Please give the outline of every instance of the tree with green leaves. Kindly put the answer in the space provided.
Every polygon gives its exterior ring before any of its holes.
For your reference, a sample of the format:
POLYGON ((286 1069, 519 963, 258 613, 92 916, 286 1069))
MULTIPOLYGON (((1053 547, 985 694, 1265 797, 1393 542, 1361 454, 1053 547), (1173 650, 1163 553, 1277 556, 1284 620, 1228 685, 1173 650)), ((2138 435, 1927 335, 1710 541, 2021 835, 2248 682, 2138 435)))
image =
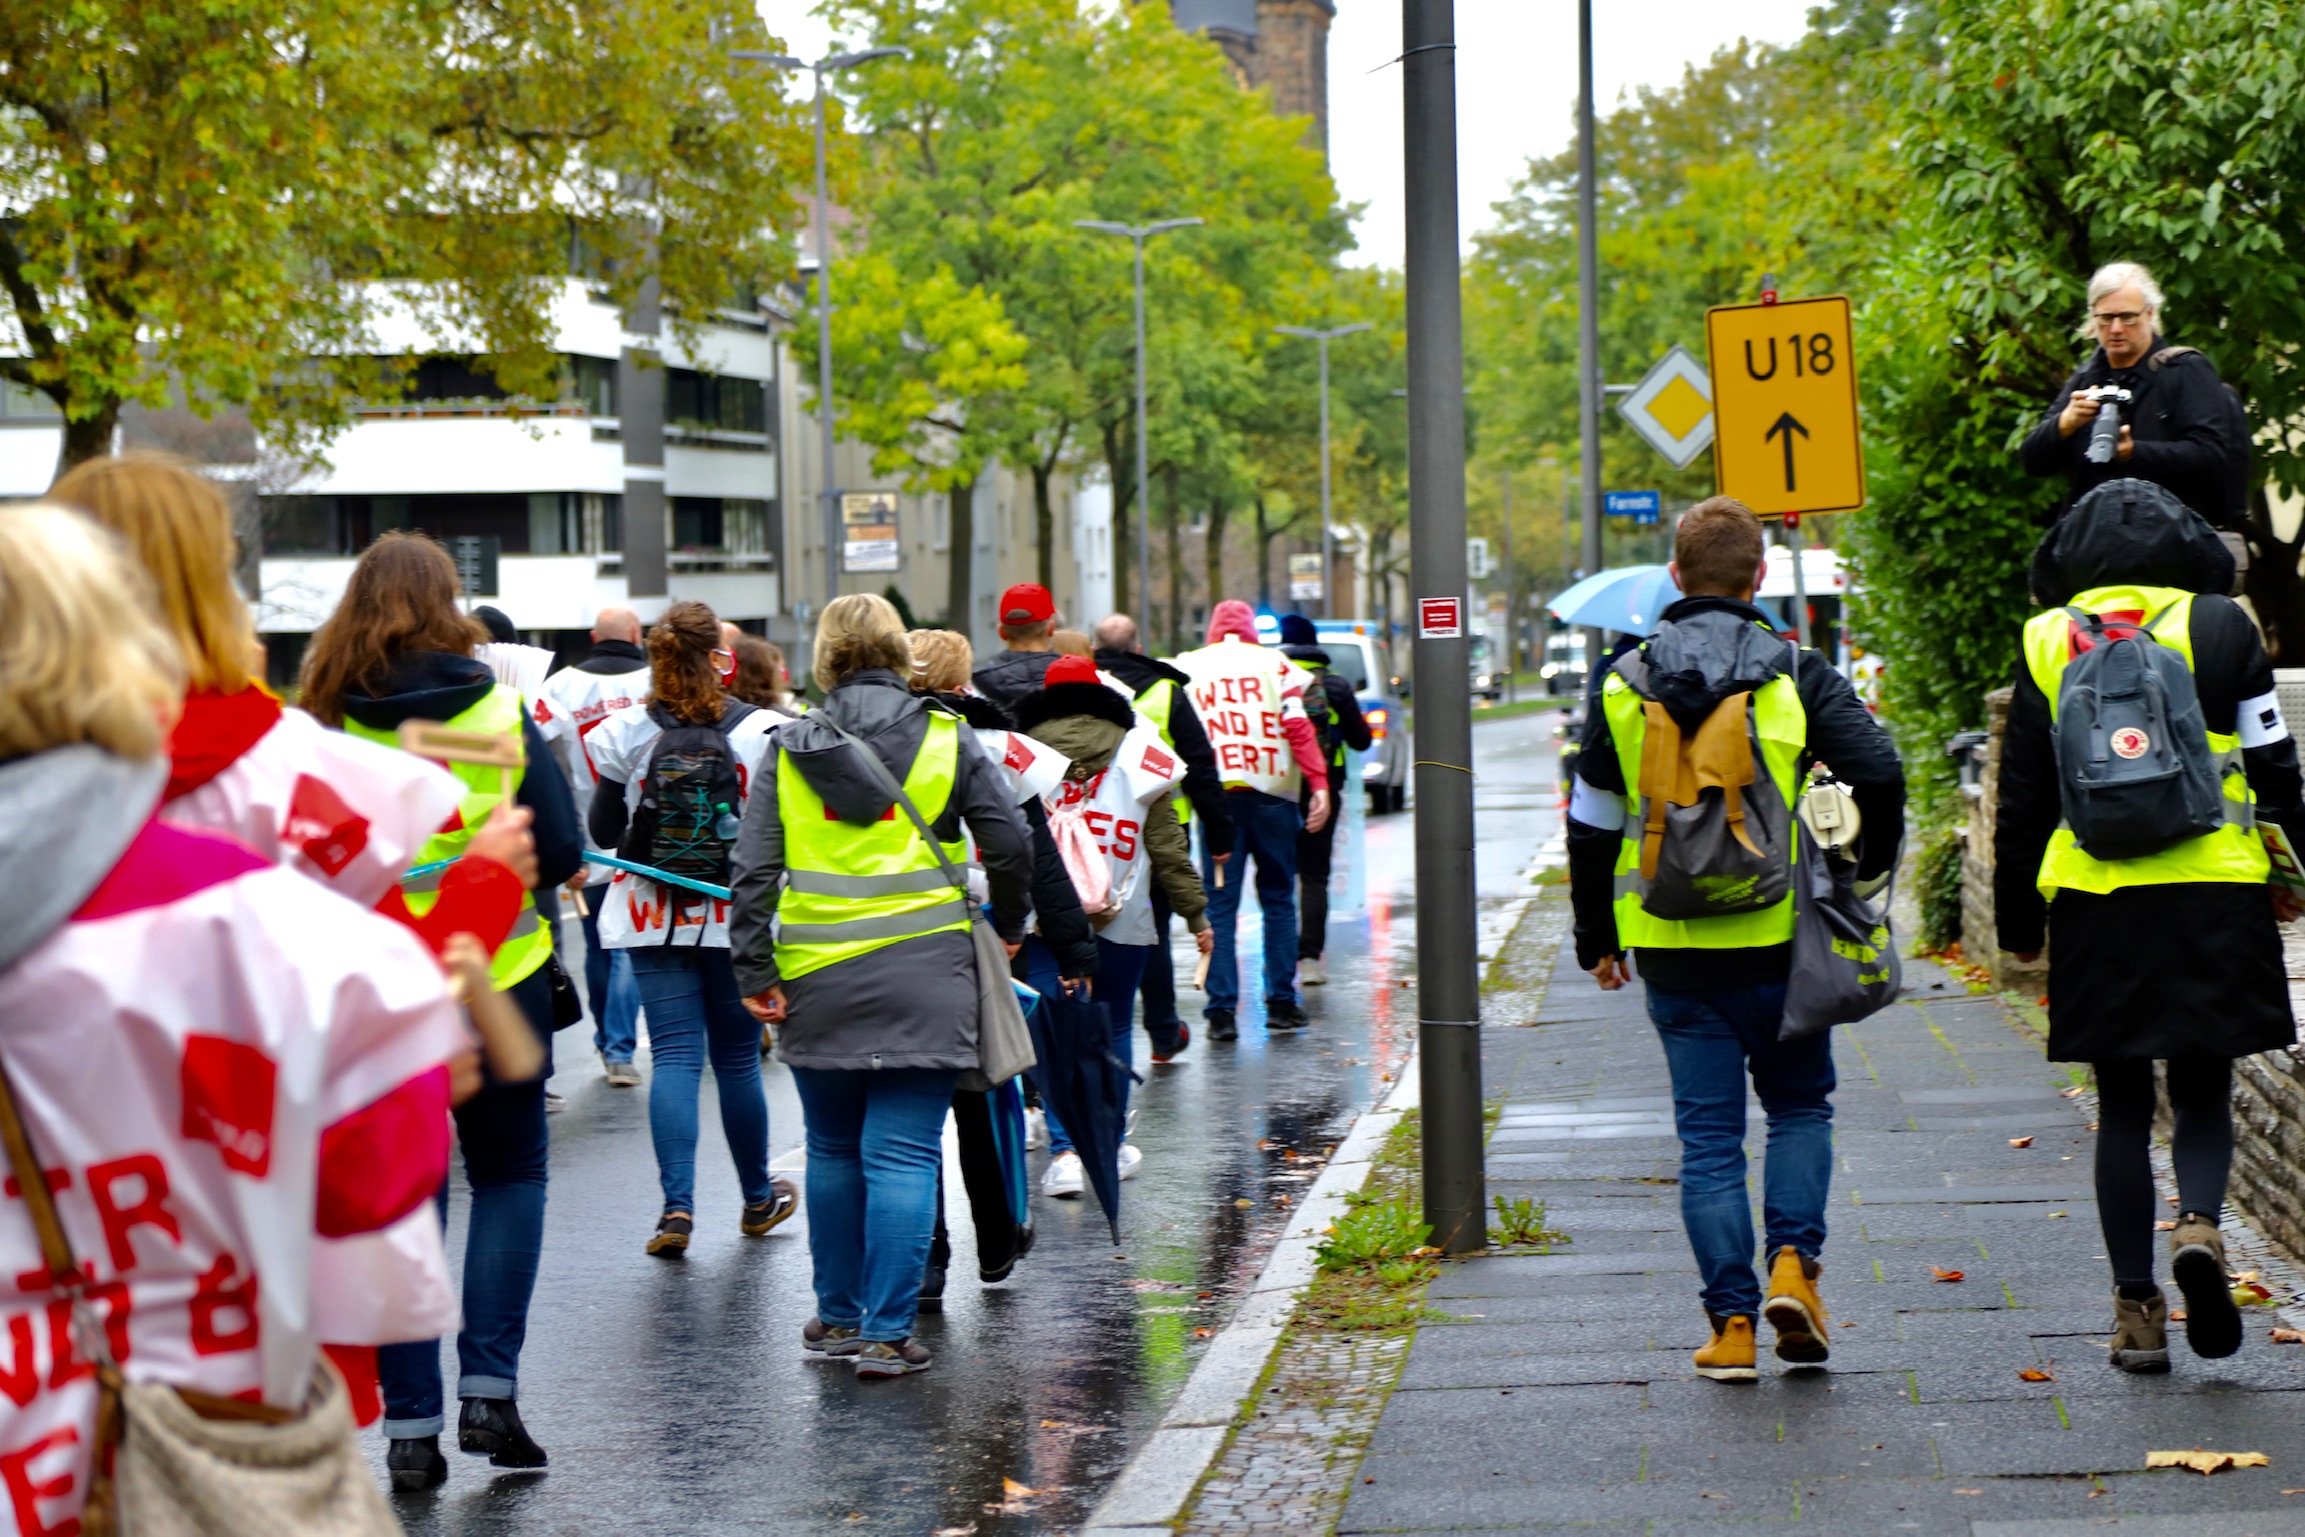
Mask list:
POLYGON ((765 235, 792 207, 786 191, 808 152, 798 114, 771 79, 726 64, 726 40, 760 36, 759 21, 735 4, 586 0, 525 8, 385 0, 353 5, 274 0, 29 0, 0 11, 0 379, 47 395, 64 416, 64 465, 108 451, 124 403, 241 407, 269 443, 313 453, 361 401, 394 392, 397 369, 375 358, 377 320, 397 310, 489 357, 498 380, 519 395, 557 394, 553 309, 563 279, 579 268, 622 302, 659 296, 674 332, 690 335, 736 291, 783 265, 765 235))

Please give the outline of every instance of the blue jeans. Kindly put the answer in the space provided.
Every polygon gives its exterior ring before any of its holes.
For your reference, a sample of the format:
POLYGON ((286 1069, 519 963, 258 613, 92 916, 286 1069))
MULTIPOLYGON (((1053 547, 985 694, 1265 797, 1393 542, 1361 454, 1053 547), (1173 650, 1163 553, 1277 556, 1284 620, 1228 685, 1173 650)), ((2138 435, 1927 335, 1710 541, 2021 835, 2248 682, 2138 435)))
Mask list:
MULTIPOLYGON (((1133 1061, 1134 1038, 1133 1021, 1135 996, 1148 961, 1155 955, 1156 946, 1118 944, 1100 937, 1096 940, 1101 962, 1093 984, 1093 995, 1104 1009, 1108 1024, 1110 1050, 1115 1059, 1127 1065, 1133 1061)), ((1051 1156, 1075 1150, 1074 1142, 1053 1110, 1043 1105, 1051 1156)), ((1132 1082, 1124 1075, 1122 1086, 1122 1106, 1125 1114, 1132 1082)))
MULTIPOLYGON (((463 1328, 458 1336, 459 1398, 517 1398, 518 1367, 543 1238, 549 1141, 542 1078, 523 1083, 491 1083, 453 1112, 471 1196, 464 1260, 462 1296, 463 1328)), ((378 1366, 387 1437, 408 1438, 437 1434, 444 1428, 443 1383, 437 1339, 379 1347, 378 1366)), ((541 968, 509 991, 546 1046, 549 1076, 552 1010, 549 974, 541 968)), ((445 1221, 446 1188, 438 1198, 445 1221)))
POLYGON ((806 1122, 809 1238, 818 1316, 827 1325, 858 1328, 864 1341, 900 1342, 911 1335, 937 1215, 942 1129, 958 1074, 955 1070, 909 1069, 854 1071, 794 1067, 792 1072, 806 1122))
POLYGON ((595 1024, 594 1043, 604 1061, 629 1063, 634 1057, 637 1041, 637 1018, 640 1001, 627 951, 603 949, 600 937, 597 904, 609 889, 606 884, 588 889, 588 910, 581 920, 586 946, 585 968, 587 1005, 595 1024))
POLYGON ((1250 790, 1233 790, 1226 797, 1235 828, 1234 856, 1225 867, 1225 885, 1217 886, 1214 862, 1203 843, 1202 872, 1208 898, 1207 916, 1215 934, 1208 976, 1206 1012, 1238 1009, 1240 994, 1234 926, 1250 861, 1256 863, 1255 886, 1263 914, 1264 998, 1267 1003, 1296 1001, 1295 975, 1297 962, 1296 849, 1302 819, 1296 802, 1250 790))
POLYGON ((727 949, 653 946, 624 950, 649 1019, 652 1072, 649 1091, 650 1124, 666 1212, 694 1213, 694 1182, 702 1069, 709 1053, 723 1128, 746 1205, 769 1200, 768 1115, 760 1072, 760 1026, 742 1005, 727 949))
POLYGON ((1793 1043, 1777 1042, 1787 986, 1781 984, 1701 993, 1675 993, 1647 985, 1647 1008, 1665 1050, 1674 1094, 1676 1125, 1682 1146, 1681 1195, 1683 1222, 1700 1270, 1704 1307, 1714 1315, 1758 1315, 1763 1298, 1753 1261, 1754 1239, 1747 1182, 1745 1081, 1748 1070, 1768 1121, 1763 1196, 1767 1255, 1786 1245, 1813 1259, 1822 1249, 1832 1157, 1830 1096, 1837 1083, 1827 1032, 1793 1043))

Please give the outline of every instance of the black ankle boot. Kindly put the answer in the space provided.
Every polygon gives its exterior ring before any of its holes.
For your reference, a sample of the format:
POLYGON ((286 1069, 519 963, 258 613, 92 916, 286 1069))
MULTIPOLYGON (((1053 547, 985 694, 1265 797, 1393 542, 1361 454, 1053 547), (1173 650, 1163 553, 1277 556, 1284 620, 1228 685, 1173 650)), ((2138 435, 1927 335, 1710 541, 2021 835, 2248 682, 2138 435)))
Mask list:
POLYGON ((396 1491, 419 1492, 438 1487, 445 1482, 448 1475, 448 1464, 439 1449, 438 1436, 434 1435, 391 1439, 388 1444, 387 1464, 392 1486, 396 1491))
POLYGON ((510 1399, 470 1398, 463 1400, 459 1429, 459 1450, 467 1454, 488 1455, 493 1466, 516 1469, 542 1469, 549 1463, 545 1451, 530 1437, 523 1424, 515 1403, 510 1399))

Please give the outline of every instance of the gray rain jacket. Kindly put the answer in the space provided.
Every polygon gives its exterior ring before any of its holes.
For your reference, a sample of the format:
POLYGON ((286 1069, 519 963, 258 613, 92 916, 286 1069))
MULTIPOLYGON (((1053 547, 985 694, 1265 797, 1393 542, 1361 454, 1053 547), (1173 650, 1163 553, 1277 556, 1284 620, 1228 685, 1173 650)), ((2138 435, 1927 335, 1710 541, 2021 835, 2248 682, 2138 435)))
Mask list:
MULTIPOLYGON (((785 881, 784 834, 778 795, 779 774, 797 771, 842 821, 864 827, 893 806, 847 743, 825 723, 825 716, 868 745, 901 784, 925 739, 929 705, 890 670, 868 668, 836 687, 818 711, 778 729, 751 793, 734 857, 731 958, 741 992, 750 997, 782 982, 789 1016, 776 1030, 778 1059, 791 1066, 822 1069, 963 1069, 976 1066, 977 985, 973 942, 967 933, 950 932, 910 938, 788 981, 775 966, 773 924, 785 881)), ((951 799, 931 823, 940 840, 953 841, 964 822, 975 839, 990 889, 994 928, 1006 942, 1022 940, 1029 908, 1033 857, 1028 831, 996 769, 964 739, 951 799)))

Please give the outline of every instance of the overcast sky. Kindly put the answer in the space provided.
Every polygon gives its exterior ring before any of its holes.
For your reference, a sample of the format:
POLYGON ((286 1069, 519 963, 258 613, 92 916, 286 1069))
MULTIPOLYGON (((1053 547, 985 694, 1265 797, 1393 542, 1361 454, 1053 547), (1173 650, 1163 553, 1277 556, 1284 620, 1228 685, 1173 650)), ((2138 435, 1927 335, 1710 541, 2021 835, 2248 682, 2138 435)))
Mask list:
MULTIPOLYGON (((1530 158, 1558 152, 1572 142, 1576 65, 1576 12, 1573 0, 1457 0, 1461 236, 1466 239, 1491 221, 1490 205, 1505 197, 1530 158)), ((1397 266, 1403 261, 1401 71, 1385 65, 1401 52, 1400 0, 1340 0, 1330 42, 1331 156, 1341 198, 1366 204, 1355 262, 1397 266)), ((1678 80, 1686 66, 1741 38, 1787 43, 1802 32, 1810 0, 1604 0, 1595 6, 1595 93, 1604 112, 1634 85, 1664 86, 1678 80)), ((809 13, 814 0, 757 0, 766 23, 805 57, 819 57, 829 40, 825 26, 809 13)))

